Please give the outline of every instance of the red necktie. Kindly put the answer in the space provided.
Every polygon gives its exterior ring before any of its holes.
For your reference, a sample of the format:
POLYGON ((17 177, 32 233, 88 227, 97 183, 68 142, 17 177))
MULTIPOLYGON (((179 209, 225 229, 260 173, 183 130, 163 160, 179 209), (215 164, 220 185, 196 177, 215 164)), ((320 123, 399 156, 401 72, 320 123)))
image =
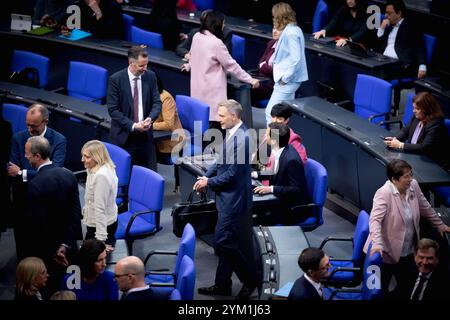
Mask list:
POLYGON ((134 84, 133 101, 133 108, 134 122, 139 122, 139 101, 138 82, 139 78, 137 77, 136 77, 132 80, 134 80, 134 84))

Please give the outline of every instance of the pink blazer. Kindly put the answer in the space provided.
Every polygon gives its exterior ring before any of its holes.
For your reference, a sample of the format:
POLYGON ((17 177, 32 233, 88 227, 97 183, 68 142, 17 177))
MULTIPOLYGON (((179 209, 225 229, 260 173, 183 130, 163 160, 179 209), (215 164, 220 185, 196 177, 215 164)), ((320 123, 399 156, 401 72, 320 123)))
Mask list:
POLYGON ((205 34, 198 32, 194 35, 190 51, 191 55, 189 62, 191 76, 190 81, 191 97, 195 98, 209 105, 210 109, 210 121, 219 121, 218 114, 218 103, 227 100, 227 73, 230 73, 238 79, 244 82, 251 83, 252 77, 239 66, 236 61, 232 58, 223 42, 208 31, 204 31, 205 34))
MULTIPOLYGON (((373 202, 373 207, 370 215, 369 230, 369 235, 363 251, 367 253, 368 244, 372 241, 372 248, 381 248, 383 252, 383 263, 395 264, 399 261, 403 244, 405 233, 404 210, 399 195, 392 192, 390 181, 387 181, 375 194, 373 202)), ((442 221, 431 206, 421 191, 417 181, 413 179, 411 185, 410 198, 411 212, 413 219, 413 223, 417 239, 419 239, 419 221, 421 216, 430 221, 433 226, 442 232, 445 227, 442 221)))

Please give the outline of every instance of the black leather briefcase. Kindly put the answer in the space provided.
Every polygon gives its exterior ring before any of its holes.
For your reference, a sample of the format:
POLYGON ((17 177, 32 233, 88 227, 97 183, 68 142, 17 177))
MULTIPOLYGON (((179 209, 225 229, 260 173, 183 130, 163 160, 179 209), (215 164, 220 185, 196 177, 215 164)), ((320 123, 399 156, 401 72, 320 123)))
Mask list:
POLYGON ((215 201, 206 197, 206 193, 201 193, 201 199, 198 201, 193 201, 194 191, 192 191, 189 196, 187 201, 185 202, 175 204, 172 210, 173 226, 173 232, 177 237, 181 237, 185 226, 188 222, 192 225, 197 235, 210 234, 214 232, 217 221, 217 211, 215 201))

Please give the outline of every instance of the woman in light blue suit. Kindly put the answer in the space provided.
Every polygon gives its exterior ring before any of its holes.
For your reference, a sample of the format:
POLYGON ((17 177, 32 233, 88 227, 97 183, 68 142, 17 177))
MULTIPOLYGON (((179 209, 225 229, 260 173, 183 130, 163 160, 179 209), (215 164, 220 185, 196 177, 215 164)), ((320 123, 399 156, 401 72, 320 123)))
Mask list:
POLYGON ((275 49, 273 68, 274 84, 274 89, 265 111, 267 124, 271 123, 271 109, 276 104, 287 100, 291 100, 295 98, 295 93, 300 86, 301 82, 308 80, 308 75, 305 54, 304 36, 301 29, 297 26, 296 19, 296 15, 289 4, 282 2, 275 4, 272 8, 272 12, 274 28, 283 31, 275 49))

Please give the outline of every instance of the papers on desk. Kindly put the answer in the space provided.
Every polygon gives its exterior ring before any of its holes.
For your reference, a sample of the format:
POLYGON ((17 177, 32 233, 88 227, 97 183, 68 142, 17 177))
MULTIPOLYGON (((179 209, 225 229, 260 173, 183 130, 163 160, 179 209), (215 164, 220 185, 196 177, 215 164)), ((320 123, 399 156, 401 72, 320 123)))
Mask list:
POLYGON ((40 26, 42 27, 38 27, 26 33, 31 34, 39 36, 45 35, 54 31, 54 29, 48 27, 40 26))
POLYGON ((283 297, 287 298, 293 286, 293 282, 287 282, 284 286, 274 293, 274 295, 281 297, 283 297))
POLYGON ((91 36, 91 33, 84 31, 80 29, 73 29, 69 37, 63 35, 59 35, 60 38, 66 39, 68 40, 75 41, 91 36))

